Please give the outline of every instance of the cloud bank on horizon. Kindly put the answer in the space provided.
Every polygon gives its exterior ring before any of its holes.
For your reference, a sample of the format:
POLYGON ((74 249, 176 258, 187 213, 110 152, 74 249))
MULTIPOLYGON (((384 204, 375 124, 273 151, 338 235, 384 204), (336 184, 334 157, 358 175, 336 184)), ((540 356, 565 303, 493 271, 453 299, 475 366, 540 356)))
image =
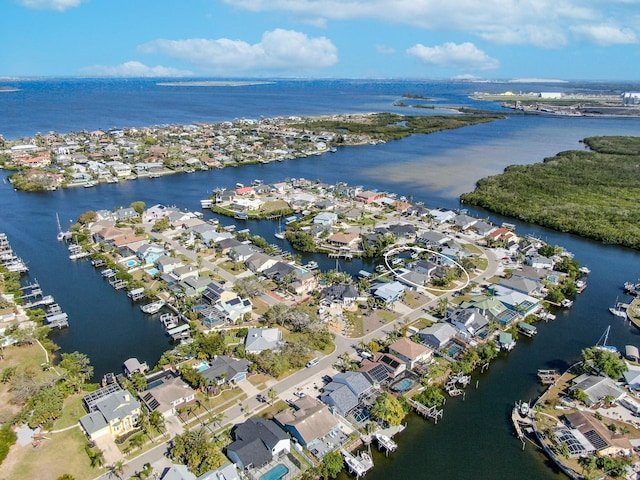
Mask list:
POLYGON ((639 0, 522 0, 517 2, 501 0, 449 0, 295 0, 203 0, 188 3, 145 0, 100 2, 96 0, 13 0, 6 17, 14 21, 0 34, 12 48, 1 63, 0 75, 84 75, 130 77, 246 76, 364 77, 491 78, 535 77, 575 79, 632 80, 638 78, 640 29, 639 0))

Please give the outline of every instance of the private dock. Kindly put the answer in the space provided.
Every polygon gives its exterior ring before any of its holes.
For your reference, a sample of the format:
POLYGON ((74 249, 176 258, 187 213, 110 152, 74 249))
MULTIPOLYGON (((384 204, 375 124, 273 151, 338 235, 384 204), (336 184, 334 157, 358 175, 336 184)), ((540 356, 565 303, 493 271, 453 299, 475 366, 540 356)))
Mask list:
POLYGON ((544 385, 550 385, 556 382, 560 375, 557 370, 551 369, 538 369, 537 375, 540 381, 544 385))
POLYGON ((128 282, 122 279, 118 279, 115 277, 109 279, 109 283, 114 289, 119 290, 126 287, 128 284, 128 282))
POLYGON ((48 307, 45 316, 45 323, 49 326, 57 328, 63 328, 69 326, 68 321, 68 314, 64 313, 59 305, 54 303, 48 307))
POLYGON ((443 418, 443 409, 438 409, 436 406, 428 407, 416 401, 411 399, 407 399, 408 402, 412 407, 416 413, 426 418, 432 418, 437 425, 438 418, 443 418))
POLYGON ((344 449, 340 449, 343 456, 348 469, 350 473, 354 474, 358 478, 366 474, 367 471, 373 467, 373 462, 370 455, 365 452, 360 453, 357 457, 350 453, 344 449))
POLYGON ((137 289, 129 290, 127 294, 133 301, 137 301, 145 297, 145 289, 143 288, 135 288, 137 289))
POLYGON ((384 450, 387 456, 389 452, 393 452, 397 449, 397 445, 395 441, 394 441, 388 436, 382 433, 375 433, 374 438, 376 439, 379 450, 384 450))

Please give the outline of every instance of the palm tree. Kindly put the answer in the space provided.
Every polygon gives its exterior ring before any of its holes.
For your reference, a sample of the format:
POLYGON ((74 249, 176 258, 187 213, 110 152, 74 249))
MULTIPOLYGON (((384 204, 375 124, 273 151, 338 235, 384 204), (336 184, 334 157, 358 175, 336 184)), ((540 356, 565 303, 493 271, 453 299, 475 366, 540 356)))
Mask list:
POLYGON ((120 461, 117 461, 117 462, 110 466, 109 469, 109 475, 111 476, 115 475, 120 479, 124 478, 122 476, 124 472, 124 462, 120 461))
POLYGON ((87 452, 89 456, 91 468, 101 468, 104 464, 104 453, 100 450, 95 451, 88 449, 87 452))

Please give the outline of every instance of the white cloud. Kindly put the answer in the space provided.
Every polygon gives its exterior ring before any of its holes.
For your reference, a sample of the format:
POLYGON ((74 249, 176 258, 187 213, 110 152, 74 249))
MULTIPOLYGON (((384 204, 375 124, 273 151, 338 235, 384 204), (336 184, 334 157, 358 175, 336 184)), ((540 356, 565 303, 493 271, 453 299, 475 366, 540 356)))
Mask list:
POLYGON ((377 45, 375 46, 376 52, 377 52, 384 55, 390 55, 395 53, 396 51, 394 48, 383 45, 377 45))
POLYGON ((82 73, 90 76, 111 77, 182 77, 193 76, 192 72, 184 70, 180 70, 173 68, 161 66, 150 67, 138 61, 129 61, 116 66, 96 65, 82 68, 82 73))
MULTIPOLYGON (((353 0, 223 0, 228 4, 251 11, 280 11, 290 13, 292 19, 317 18, 336 20, 370 19, 386 23, 412 26, 432 31, 449 32, 461 32, 501 44, 525 44, 548 48, 563 47, 568 41, 566 32, 585 23, 606 19, 617 24, 622 24, 637 16, 637 0, 470 0, 353 0)), ((585 38, 600 43, 600 37, 597 33, 585 38)), ((629 32, 622 30, 616 36, 622 39, 628 38, 629 32)))
POLYGON ((143 53, 159 53, 192 63, 196 68, 205 70, 209 73, 226 74, 253 71, 295 71, 315 69, 332 66, 338 61, 337 50, 331 41, 324 37, 310 38, 301 32, 277 29, 264 33, 260 42, 252 45, 244 41, 224 38, 218 39, 197 39, 175 40, 159 39, 139 46, 138 50, 143 53))
POLYGON ((481 71, 494 70, 499 67, 499 61, 489 56, 484 52, 476 47, 473 43, 467 42, 459 44, 448 42, 444 44, 432 47, 425 46, 421 44, 417 44, 407 50, 408 54, 416 57, 426 64, 431 65, 460 68, 467 70, 476 70, 481 71))
POLYGON ((622 28, 611 25, 579 25, 571 28, 571 31, 579 38, 601 45, 628 44, 638 43, 638 39, 636 34, 631 28, 622 28))
POLYGON ((79 6, 84 0, 19 0, 19 3, 25 7, 34 9, 63 11, 67 9, 79 6))

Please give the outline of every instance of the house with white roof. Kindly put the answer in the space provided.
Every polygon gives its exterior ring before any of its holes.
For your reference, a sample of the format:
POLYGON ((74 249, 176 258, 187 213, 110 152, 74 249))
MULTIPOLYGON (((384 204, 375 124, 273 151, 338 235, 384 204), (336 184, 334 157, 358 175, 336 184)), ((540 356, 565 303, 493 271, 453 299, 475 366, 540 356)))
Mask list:
POLYGON ((253 327, 249 329, 245 342, 245 352, 248 354, 257 354, 265 350, 270 350, 275 351, 279 350, 282 344, 282 332, 276 328, 257 328, 253 327))

